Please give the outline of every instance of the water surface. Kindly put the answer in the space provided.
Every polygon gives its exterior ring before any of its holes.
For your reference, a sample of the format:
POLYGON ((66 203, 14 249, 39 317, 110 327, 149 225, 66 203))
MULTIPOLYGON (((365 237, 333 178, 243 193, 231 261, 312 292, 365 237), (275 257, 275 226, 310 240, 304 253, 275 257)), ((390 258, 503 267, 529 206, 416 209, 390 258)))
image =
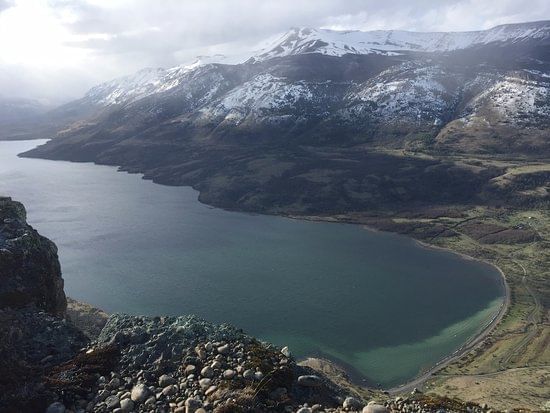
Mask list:
POLYGON ((411 378, 458 348, 490 320, 502 301, 502 290, 499 275, 493 267, 446 252, 421 248, 410 239, 397 235, 367 231, 354 225, 309 222, 277 217, 230 212, 210 207, 197 202, 197 192, 190 188, 161 186, 107 166, 20 158, 15 155, 42 142, 0 142, 0 192, 26 204, 29 222, 58 245, 66 291, 69 296, 91 303, 110 312, 120 311, 137 314, 196 314, 214 322, 230 322, 251 334, 279 345, 289 345, 296 356, 321 355, 352 367, 370 382, 390 386, 411 378))

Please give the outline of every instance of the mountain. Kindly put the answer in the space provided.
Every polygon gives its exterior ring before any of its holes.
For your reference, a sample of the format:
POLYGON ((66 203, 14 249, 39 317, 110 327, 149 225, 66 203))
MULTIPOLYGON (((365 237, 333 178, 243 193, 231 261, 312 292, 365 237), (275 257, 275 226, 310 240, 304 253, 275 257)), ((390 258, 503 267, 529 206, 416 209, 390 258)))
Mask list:
MULTIPOLYGON (((167 69, 145 69, 135 74, 96 86, 82 98, 48 113, 49 124, 57 125, 53 141, 24 155, 118 165, 163 183, 192 185, 201 191, 201 200, 229 208, 269 211, 333 211, 385 207, 403 208, 415 205, 445 205, 479 198, 494 192, 489 180, 500 172, 494 164, 483 164, 477 169, 450 162, 448 156, 530 159, 547 159, 550 155, 550 21, 499 26, 485 31, 457 33, 419 33, 398 31, 346 32, 294 28, 275 43, 239 64, 201 63, 167 69), (436 159, 437 169, 418 154, 424 154, 436 159), (397 151, 406 151, 408 156, 396 155, 397 151)), ((541 202, 540 195, 526 189, 514 202, 541 202)))
POLYGON ((9 98, 0 96, 0 124, 2 124, 29 119, 35 116, 39 116, 47 111, 48 107, 36 100, 20 98, 9 98))
POLYGON ((50 106, 34 99, 30 99, 15 97, 0 96, 0 139, 14 139, 25 138, 32 134, 34 130, 43 128, 45 120, 43 116, 52 108, 50 106))
POLYGON ((342 56, 348 54, 379 54, 390 55, 401 54, 405 52, 446 52, 491 44, 518 43, 535 39, 548 39, 550 35, 550 28, 547 21, 522 24, 511 24, 498 26, 486 31, 456 32, 418 32, 389 30, 381 30, 365 32, 361 31, 340 31, 306 28, 293 28, 256 57, 252 57, 256 61, 265 60, 275 57, 312 53, 317 53, 333 56, 342 56))

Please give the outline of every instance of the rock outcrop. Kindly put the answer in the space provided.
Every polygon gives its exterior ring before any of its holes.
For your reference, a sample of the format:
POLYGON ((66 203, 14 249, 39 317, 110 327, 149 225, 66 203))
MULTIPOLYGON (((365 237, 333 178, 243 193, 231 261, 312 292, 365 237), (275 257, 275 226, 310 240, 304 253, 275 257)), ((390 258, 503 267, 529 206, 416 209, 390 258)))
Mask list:
POLYGON ((26 213, 23 205, 8 198, 0 198, 0 412, 26 412, 41 411, 45 403, 52 399, 55 395, 44 387, 43 375, 53 366, 69 359, 75 355, 78 350, 87 344, 87 340, 79 330, 64 319, 67 303, 55 244, 41 235, 26 223, 26 213))
POLYGON ((66 311, 67 303, 63 287, 63 281, 55 244, 41 235, 26 223, 26 212, 23 205, 8 198, 0 198, 0 308, 18 308, 31 306, 56 316, 64 316, 66 311))

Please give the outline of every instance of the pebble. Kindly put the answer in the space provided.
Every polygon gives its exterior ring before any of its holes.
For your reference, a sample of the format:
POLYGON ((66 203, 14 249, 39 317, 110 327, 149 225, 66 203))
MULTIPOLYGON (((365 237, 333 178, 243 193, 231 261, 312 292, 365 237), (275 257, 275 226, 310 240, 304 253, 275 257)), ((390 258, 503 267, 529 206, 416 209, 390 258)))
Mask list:
POLYGON ((319 376, 313 375, 304 375, 298 377, 297 382, 300 385, 306 387, 317 387, 321 386, 322 382, 322 381, 319 376))
POLYGON ((235 376, 236 372, 234 370, 228 369, 223 372, 223 378, 226 379, 231 379, 235 376))
POLYGON ((151 406, 155 404, 156 402, 156 398, 153 396, 149 397, 144 403, 144 405, 149 406, 151 406))
POLYGON ((165 387, 176 383, 176 381, 172 376, 165 374, 164 374, 160 376, 159 381, 159 386, 164 388, 165 387))
POLYGON ((107 390, 103 390, 99 391, 96 397, 96 401, 98 402, 101 402, 105 400, 110 394, 111 393, 107 390))
POLYGON ((120 385, 121 383, 119 378, 115 377, 109 382, 108 387, 109 387, 113 389, 117 389, 120 385))
POLYGON ((343 403, 342 407, 345 409, 355 410, 359 410, 363 405, 359 400, 353 397, 346 397, 343 403))
POLYGON ((211 386, 206 390, 205 395, 208 396, 209 396, 217 390, 217 386, 213 385, 211 386))
POLYGON ((132 388, 131 395, 131 400, 135 402, 141 403, 146 400, 150 393, 150 392, 146 385, 142 383, 136 385, 132 388))
POLYGON ((384 406, 375 402, 370 401, 372 402, 367 403, 369 404, 363 408, 362 413, 389 413, 389 410, 384 406))
POLYGON ((176 394, 178 389, 177 386, 173 385, 169 385, 169 386, 164 387, 162 391, 162 394, 166 396, 170 396, 176 394))
POLYGON ((243 378, 250 380, 254 379, 255 375, 255 372, 253 370, 249 369, 243 372, 243 378))
POLYGON ((228 343, 217 348, 217 352, 220 354, 224 355, 228 354, 230 349, 228 343))
POLYGON ((134 402, 130 399, 124 399, 120 401, 120 408, 125 412, 131 412, 134 408, 134 402))
POLYGON ((54 402, 47 407, 46 413, 65 413, 66 409, 66 407, 60 402, 54 402))
POLYGON ((213 377, 214 373, 214 372, 211 366, 207 366, 203 368, 200 373, 202 377, 211 378, 213 377))
POLYGON ((200 380, 199 379, 199 384, 202 389, 208 389, 206 388, 210 387, 212 380, 208 378, 204 378, 200 380))
POLYGON ((185 402, 185 412, 188 413, 194 413, 200 408, 202 408, 202 403, 201 401, 194 398, 187 398, 185 402))
POLYGON ((262 380, 264 376, 262 372, 260 371, 258 371, 254 373, 254 379, 258 381, 261 381, 262 380))
POLYGON ((120 405, 120 401, 118 397, 114 395, 107 397, 104 402, 107 408, 112 410, 120 405))
POLYGON ((202 347, 198 346, 195 349, 196 354, 197 354, 200 359, 205 359, 207 356, 206 350, 202 347))
POLYGON ((285 357, 289 358, 291 357, 291 353, 288 347, 286 346, 281 349, 281 352, 285 357))

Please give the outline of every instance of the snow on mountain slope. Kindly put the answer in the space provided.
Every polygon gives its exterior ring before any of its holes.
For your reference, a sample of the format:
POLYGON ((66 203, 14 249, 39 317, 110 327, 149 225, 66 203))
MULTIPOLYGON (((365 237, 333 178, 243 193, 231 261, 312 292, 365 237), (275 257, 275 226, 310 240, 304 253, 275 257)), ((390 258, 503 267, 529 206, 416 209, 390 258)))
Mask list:
POLYGON ((326 110, 326 100, 330 98, 326 92, 330 86, 330 82, 324 82, 320 83, 303 81, 291 82, 286 78, 278 77, 268 73, 262 73, 229 91, 219 99, 200 109, 202 119, 216 118, 225 124, 239 125, 246 119, 250 121, 265 121, 270 123, 287 120, 291 117, 295 119, 301 116, 304 110, 311 116, 315 115, 321 109, 326 110))
POLYGON ((166 71, 161 68, 147 68, 139 71, 135 74, 119 78, 106 82, 94 87, 87 92, 85 98, 89 99, 94 103, 107 106, 113 104, 117 104, 141 97, 154 92, 160 83, 161 78, 165 75, 166 71))
POLYGON ((257 76, 250 81, 245 83, 240 87, 233 90, 222 99, 220 105, 226 109, 230 109, 246 107, 254 110, 261 109, 274 109, 292 105, 300 99, 310 100, 313 99, 313 95, 304 82, 290 83, 281 78, 274 77, 273 75, 266 73, 257 76))
POLYGON ((254 59, 258 61, 264 61, 276 57, 310 53, 319 53, 332 56, 342 56, 346 54, 375 54, 394 55, 406 51, 433 52, 443 52, 469 48, 473 46, 487 44, 494 42, 517 41, 528 39, 539 39, 550 38, 550 21, 532 23, 503 25, 482 31, 460 32, 418 32, 391 30, 364 31, 338 31, 321 29, 301 28, 295 28, 286 33, 273 44, 262 51, 254 59))
POLYGON ((238 58, 221 55, 199 57, 195 62, 174 67, 170 69, 152 68, 144 69, 132 75, 113 80, 94 87, 84 97, 94 105, 106 106, 127 104, 153 94, 170 91, 185 83, 185 78, 189 73, 209 65, 219 63, 227 64, 247 61, 249 63, 264 61, 277 57, 301 54, 316 53, 333 56, 342 56, 346 54, 373 54, 396 55, 406 51, 439 52, 456 50, 493 42, 519 42, 526 39, 550 39, 550 22, 537 22, 531 23, 499 26, 489 30, 470 32, 429 33, 398 31, 336 31, 304 28, 291 30, 273 44, 255 57, 248 59, 242 55, 238 58))
POLYGON ((458 85, 444 69, 438 66, 420 66, 410 63, 406 63, 397 67, 393 67, 351 90, 346 99, 351 104, 340 112, 340 115, 347 119, 352 113, 356 116, 364 112, 368 112, 379 119, 387 120, 396 119, 420 120, 430 122, 437 126, 443 123, 445 115, 456 102, 458 98, 458 85))
POLYGON ((134 74, 103 83, 89 90, 85 97, 96 104, 107 106, 118 104, 126 104, 137 100, 152 94, 164 92, 176 88, 182 82, 185 75, 210 63, 211 59, 201 60, 199 59, 192 64, 177 66, 169 69, 155 68, 148 68, 140 70, 134 74))
POLYGON ((520 125, 528 123, 532 123, 535 118, 539 122, 548 123, 550 116, 550 82, 540 82, 516 76, 507 76, 497 82, 473 99, 468 108, 469 113, 463 120, 467 122, 476 117, 482 117, 497 122, 514 122, 520 125))

